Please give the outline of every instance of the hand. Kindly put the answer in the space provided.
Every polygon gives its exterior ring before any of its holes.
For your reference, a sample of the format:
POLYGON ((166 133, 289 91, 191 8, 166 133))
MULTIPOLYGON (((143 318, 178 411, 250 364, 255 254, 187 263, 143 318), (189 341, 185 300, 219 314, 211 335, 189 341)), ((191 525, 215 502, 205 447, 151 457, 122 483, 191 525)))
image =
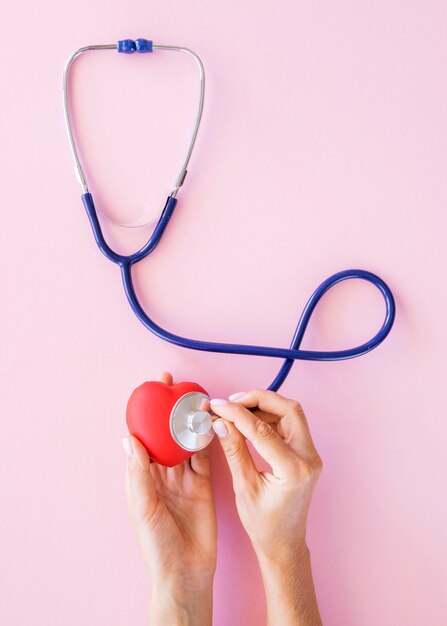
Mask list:
MULTIPOLYGON (((167 468, 150 461, 147 451, 135 437, 124 438, 123 442, 128 458, 126 484, 129 511, 133 527, 144 559, 152 578, 151 624, 211 624, 212 596, 212 583, 216 566, 217 536, 216 516, 210 481, 210 466, 207 449, 200 451, 188 460, 172 468, 167 468)), ((173 382, 171 374, 163 373, 159 380, 168 384, 173 382)))
POLYGON ((310 564, 310 556, 306 544, 306 521, 314 486, 322 468, 322 462, 313 443, 303 410, 298 403, 270 391, 255 390, 246 393, 230 395, 231 403, 224 400, 211 400, 211 406, 215 414, 221 418, 213 421, 213 427, 221 442, 232 476, 238 512, 242 523, 250 538, 258 558, 265 586, 270 624, 320 624, 313 586, 310 564), (271 471, 258 472, 245 440, 250 441, 255 449, 271 467, 271 471))

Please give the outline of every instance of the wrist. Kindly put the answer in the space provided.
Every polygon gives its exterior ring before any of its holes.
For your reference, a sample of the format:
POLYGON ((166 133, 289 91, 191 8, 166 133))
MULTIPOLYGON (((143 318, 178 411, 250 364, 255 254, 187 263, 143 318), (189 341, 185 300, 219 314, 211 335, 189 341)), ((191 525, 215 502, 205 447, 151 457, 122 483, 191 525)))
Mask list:
POLYGON ((207 626, 211 624, 212 618, 212 601, 213 575, 198 575, 176 574, 162 577, 158 575, 152 579, 152 591, 151 595, 150 620, 151 626, 164 626, 168 624, 175 626, 207 626))
POLYGON ((268 626, 280 623, 284 626, 321 626, 321 620, 319 614, 312 577, 310 552, 305 542, 291 546, 287 546, 273 554, 270 550, 266 552, 261 550, 256 552, 265 589, 267 609, 267 622, 268 626))
POLYGON ((288 543, 280 546, 269 547, 253 546, 263 576, 288 577, 291 571, 301 570, 309 565, 310 561, 310 552, 305 541, 292 544, 288 543))
POLYGON ((306 541, 304 532, 302 535, 296 536, 290 539, 279 536, 276 540, 262 541, 258 541, 252 538, 251 542, 260 566, 264 565, 270 569, 280 567, 284 568, 306 561, 309 557, 310 553, 306 541))

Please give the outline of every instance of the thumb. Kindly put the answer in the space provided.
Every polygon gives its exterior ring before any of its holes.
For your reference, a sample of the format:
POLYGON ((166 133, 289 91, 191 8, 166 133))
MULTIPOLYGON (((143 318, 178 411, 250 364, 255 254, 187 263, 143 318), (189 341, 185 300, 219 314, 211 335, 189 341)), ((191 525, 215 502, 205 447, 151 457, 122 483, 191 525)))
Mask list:
POLYGON ((133 437, 125 437, 123 440, 123 446, 127 455, 127 463, 126 486, 129 513, 134 523, 144 520, 149 521, 152 517, 155 511, 157 502, 157 496, 151 471, 151 466, 149 456, 145 448, 137 438, 133 437))
POLYGON ((223 419, 215 419, 213 422, 213 428, 219 439, 231 473, 235 492, 243 490, 249 484, 254 487, 259 480, 259 474, 248 448, 244 437, 235 427, 231 422, 223 419))

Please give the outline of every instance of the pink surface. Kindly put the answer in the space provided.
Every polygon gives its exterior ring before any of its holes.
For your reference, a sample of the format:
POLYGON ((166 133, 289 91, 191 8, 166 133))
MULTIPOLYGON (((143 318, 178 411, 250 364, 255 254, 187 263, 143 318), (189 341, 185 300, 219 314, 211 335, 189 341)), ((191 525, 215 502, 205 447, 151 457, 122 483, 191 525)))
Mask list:
MULTIPOLYGON (((178 379, 194 379, 216 396, 270 383, 279 364, 272 360, 193 353, 165 344, 147 332, 134 317, 125 301, 117 269, 95 247, 74 179, 62 115, 61 75, 66 58, 79 46, 145 35, 160 43, 187 45, 201 54, 207 70, 207 93, 203 124, 176 215, 159 249, 137 269, 139 293, 157 322, 174 331, 201 338, 287 346, 307 295, 330 273, 356 265, 377 272, 393 287, 399 308, 395 329, 383 347, 356 361, 328 364, 297 363, 282 392, 302 401, 326 466, 310 513, 309 532, 318 596, 325 625, 354 626, 445 624, 446 599, 445 410, 445 236, 447 191, 445 3, 434 0, 374 2, 203 2, 42 2, 9 3, 2 36, 2 296, 2 423, 0 623, 10 626, 86 625, 129 626, 145 624, 148 580, 127 520, 123 488, 124 456, 121 448, 126 400, 134 387, 168 367, 178 379)), ((167 53, 147 58, 118 58, 111 52, 80 60, 73 75, 80 133, 95 196, 110 215, 133 218, 156 213, 173 183, 186 143, 197 89, 194 63, 167 53)), ((263 593, 254 556, 237 520, 226 466, 217 444, 211 449, 219 520, 219 561, 215 587, 215 625, 256 626, 264 621, 263 593)), ((336 288, 322 303, 305 338, 305 347, 337 348, 367 339, 382 320, 382 303, 372 288, 356 281, 336 288)), ((108 237, 123 250, 134 249, 149 233, 108 229, 108 237)))

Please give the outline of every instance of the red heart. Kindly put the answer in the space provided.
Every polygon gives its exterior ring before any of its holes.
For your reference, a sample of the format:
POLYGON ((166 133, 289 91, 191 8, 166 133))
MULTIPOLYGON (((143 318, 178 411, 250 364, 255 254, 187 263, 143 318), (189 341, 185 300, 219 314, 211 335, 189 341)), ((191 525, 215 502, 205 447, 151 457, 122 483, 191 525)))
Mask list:
POLYGON ((200 392, 208 396, 207 392, 197 384, 192 382, 183 382, 170 385, 157 381, 150 381, 143 384, 134 390, 128 402, 126 416, 127 423, 130 434, 138 439, 146 448, 152 460, 165 466, 171 467, 180 463, 192 456, 194 452, 185 450, 175 442, 170 431, 170 416, 172 409, 179 398, 190 392, 200 392))

